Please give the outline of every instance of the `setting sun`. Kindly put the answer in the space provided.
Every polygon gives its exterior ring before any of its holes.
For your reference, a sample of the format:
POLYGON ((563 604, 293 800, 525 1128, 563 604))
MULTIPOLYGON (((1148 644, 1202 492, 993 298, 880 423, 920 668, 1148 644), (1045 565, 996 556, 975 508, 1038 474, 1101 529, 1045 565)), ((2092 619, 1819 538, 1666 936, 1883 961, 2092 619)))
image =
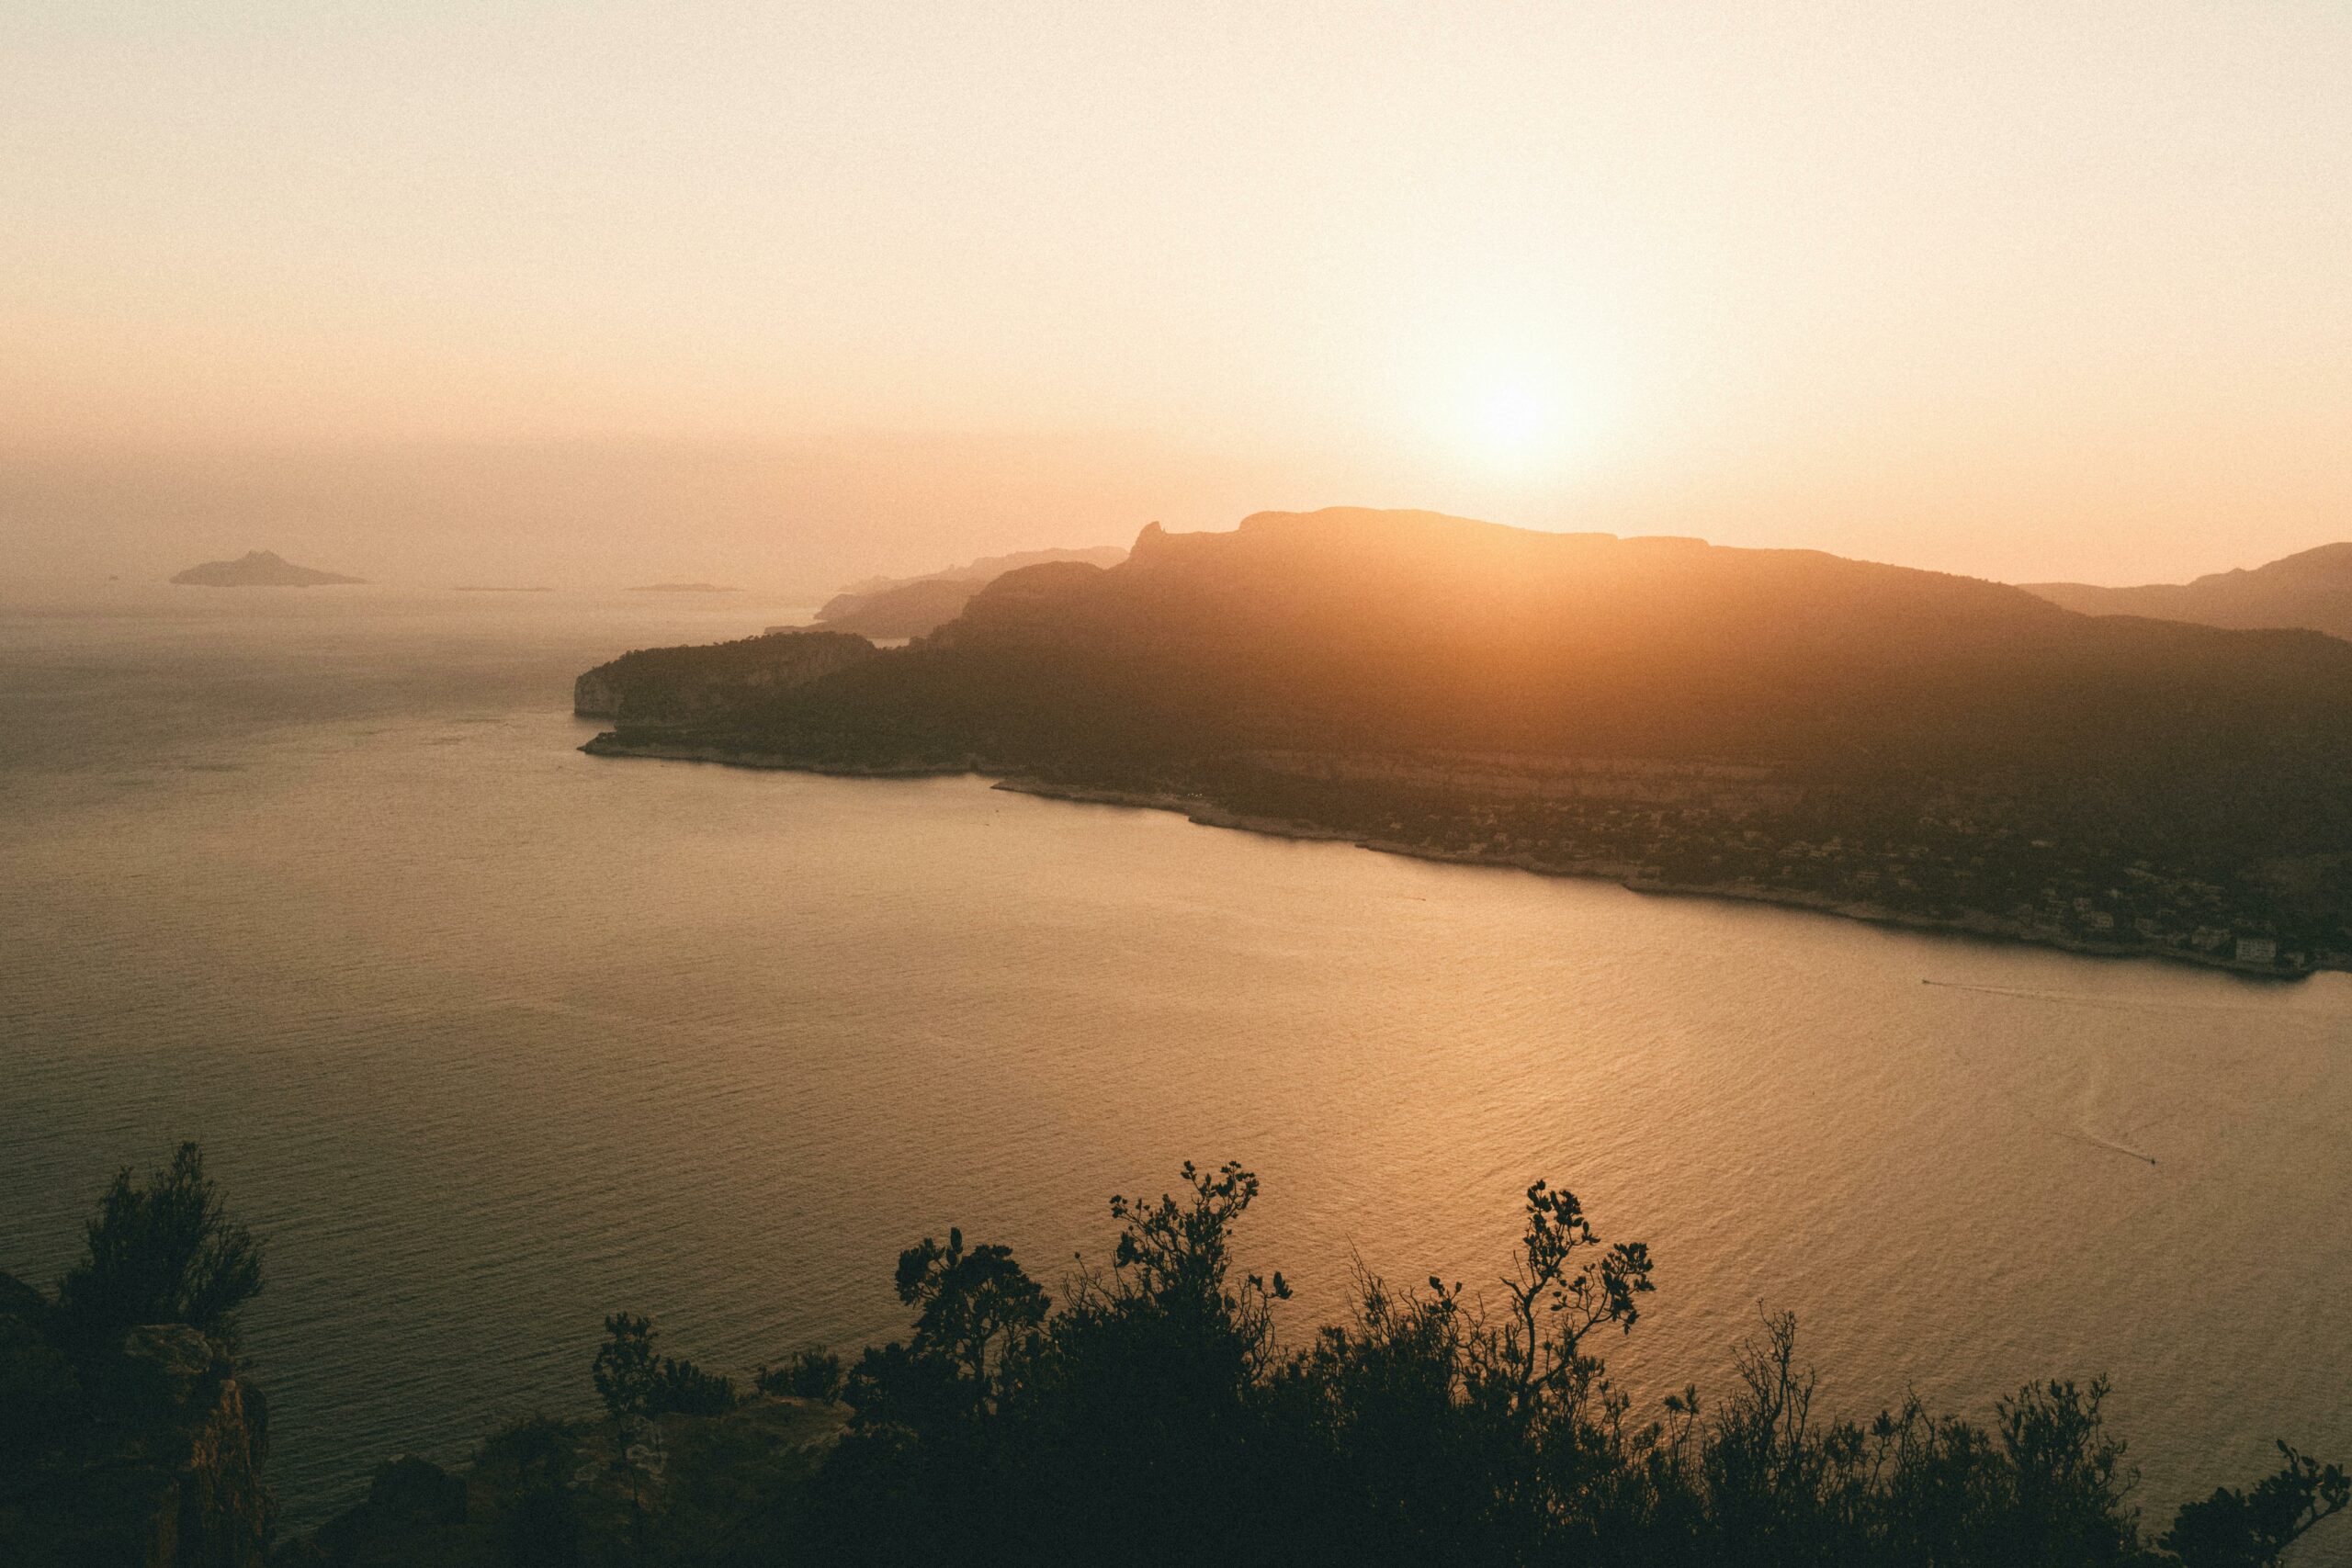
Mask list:
POLYGON ((1566 480, 1582 468, 1597 448, 1601 423, 1593 398, 1573 392, 1566 377, 1539 367, 1489 365, 1454 377, 1429 402, 1423 415, 1434 457, 1461 471, 1465 479, 1524 483, 1566 480))
POLYGON ((1497 463, 1525 464, 1555 446, 1559 436, 1557 405, 1522 384, 1506 383, 1488 388, 1473 404, 1466 425, 1479 455, 1497 463))

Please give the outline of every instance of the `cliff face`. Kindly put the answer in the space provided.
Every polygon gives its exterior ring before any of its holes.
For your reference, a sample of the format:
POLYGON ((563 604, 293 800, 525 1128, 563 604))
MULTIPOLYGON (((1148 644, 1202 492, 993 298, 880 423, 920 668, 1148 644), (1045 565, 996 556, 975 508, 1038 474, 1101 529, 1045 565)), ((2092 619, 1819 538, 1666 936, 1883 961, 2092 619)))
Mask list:
POLYGON ((575 681, 574 711, 578 716, 609 719, 637 727, 683 725, 709 715, 734 710, 766 695, 802 686, 872 657, 877 649, 863 637, 832 631, 777 632, 726 644, 635 651, 583 673, 575 681))
POLYGON ((159 1568, 239 1568, 262 1562, 273 1507, 261 1474, 266 1453, 266 1405, 259 1392, 235 1376, 225 1350, 186 1325, 135 1327, 126 1337, 123 1353, 135 1386, 144 1390, 142 1415, 130 1435, 138 1489, 128 1499, 144 1549, 137 1561, 159 1568))
POLYGON ((47 1303, 36 1292, 0 1276, 0 1562, 88 1564, 97 1568, 259 1568, 267 1544, 275 1509, 262 1476, 266 1452, 266 1409, 260 1393, 239 1377, 227 1349, 184 1324, 131 1328, 116 1353, 93 1365, 73 1365, 50 1341, 47 1303))
POLYGON ((616 718, 619 714, 621 700, 621 683, 616 675, 616 664, 606 664, 584 672, 575 680, 574 712, 578 717, 616 718))

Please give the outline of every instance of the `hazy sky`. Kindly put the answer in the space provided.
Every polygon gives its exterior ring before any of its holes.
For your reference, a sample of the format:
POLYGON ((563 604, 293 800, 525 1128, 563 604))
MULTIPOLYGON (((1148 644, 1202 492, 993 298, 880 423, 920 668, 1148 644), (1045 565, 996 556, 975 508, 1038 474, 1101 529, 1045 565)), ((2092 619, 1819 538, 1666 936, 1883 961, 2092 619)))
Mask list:
POLYGON ((0 570, 164 570, 264 545, 379 575, 604 581, 672 573, 803 583, 1033 545, 1125 540, 1144 520, 1217 527, 1261 505, 1418 504, 1530 524, 1795 545, 2007 578, 2175 579, 2352 536, 2352 6, 2337 0, 2100 4, 222 4, 0 0, 0 570))

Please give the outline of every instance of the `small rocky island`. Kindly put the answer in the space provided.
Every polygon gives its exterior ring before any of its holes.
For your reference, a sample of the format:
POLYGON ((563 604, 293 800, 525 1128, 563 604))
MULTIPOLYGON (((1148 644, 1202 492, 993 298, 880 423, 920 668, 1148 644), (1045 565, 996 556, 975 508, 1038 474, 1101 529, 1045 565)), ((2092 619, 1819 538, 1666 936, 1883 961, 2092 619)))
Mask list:
POLYGON ((936 631, 895 649, 836 630, 634 653, 581 677, 575 711, 612 722, 588 750, 866 775, 977 772, 1033 793, 1182 810, 1197 820, 1435 858, 1613 879, 1638 890, 1757 900, 2101 953, 2160 955, 2274 976, 2352 967, 2352 643, 2308 630, 2242 630, 2072 612, 2013 586, 1798 551, 1722 548, 1693 539, 1545 534, 1426 513, 1333 512, 1255 514, 1232 532, 1175 535, 1149 526, 1119 565, 1051 561, 1000 575, 936 631))
POLYGON ((364 584, 367 580, 296 565, 271 551, 254 550, 237 559, 208 562, 187 569, 169 580, 175 584, 214 587, 298 587, 364 584))

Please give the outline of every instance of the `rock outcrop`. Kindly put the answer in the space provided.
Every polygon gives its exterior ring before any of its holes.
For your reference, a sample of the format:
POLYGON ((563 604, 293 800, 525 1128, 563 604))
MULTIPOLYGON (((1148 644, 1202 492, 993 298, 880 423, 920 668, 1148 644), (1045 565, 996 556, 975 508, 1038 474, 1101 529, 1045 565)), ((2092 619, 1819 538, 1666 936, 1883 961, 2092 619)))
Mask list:
POLYGON ((275 1508, 262 1476, 267 1440, 266 1405, 259 1391, 239 1377, 226 1348, 185 1324, 153 1325, 130 1329, 115 1352, 77 1367, 54 1342, 51 1308, 40 1292, 0 1275, 0 1562, 134 1568, 259 1568, 268 1544, 275 1508))
POLYGON ((576 678, 574 692, 574 711, 576 717, 616 718, 621 710, 622 684, 619 675, 619 660, 590 670, 576 678))

